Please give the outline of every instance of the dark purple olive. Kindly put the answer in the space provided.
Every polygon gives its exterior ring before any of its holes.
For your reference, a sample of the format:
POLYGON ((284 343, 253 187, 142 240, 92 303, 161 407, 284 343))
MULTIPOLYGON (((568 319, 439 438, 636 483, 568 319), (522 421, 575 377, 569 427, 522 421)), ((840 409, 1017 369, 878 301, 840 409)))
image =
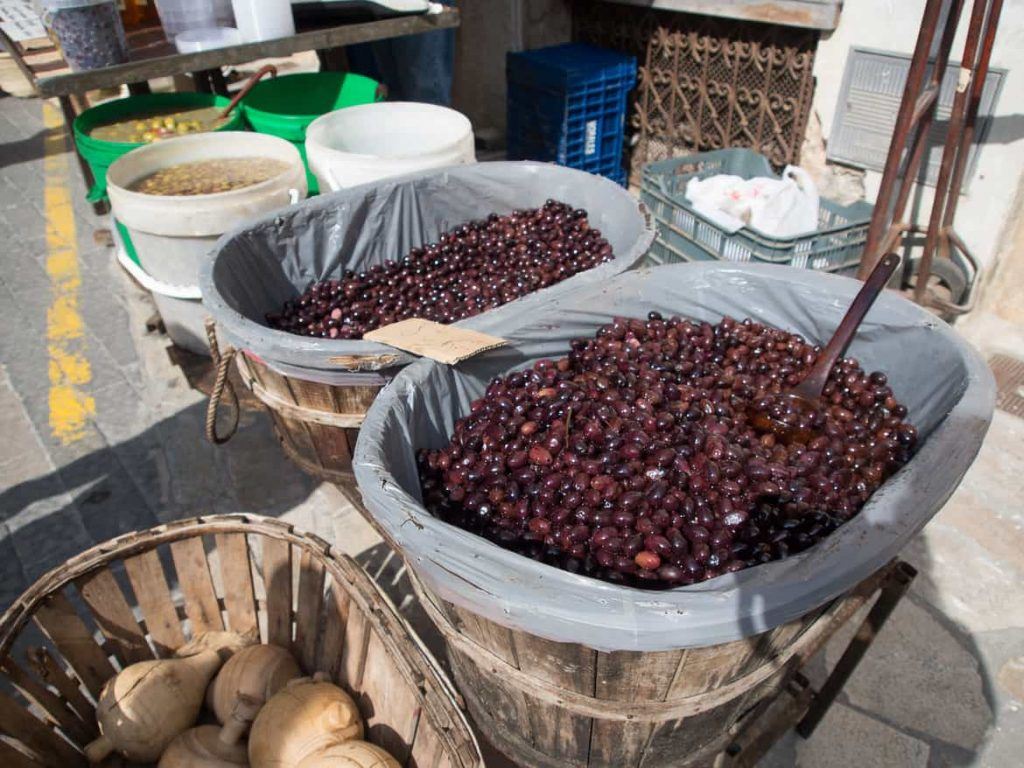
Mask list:
MULTIPOLYGON (((611 245, 586 224, 586 212, 550 199, 542 207, 465 223, 442 234, 437 242, 412 249, 405 257, 379 264, 360 272, 346 271, 340 278, 312 283, 303 294, 284 303, 281 311, 265 315, 269 327, 302 335, 357 340, 370 330, 414 317, 446 324, 470 317, 597 266, 613 257, 611 245)), ((596 422, 582 433, 590 438, 601 425, 596 422)))
MULTIPOLYGON (((824 407, 805 418, 780 406, 777 415, 811 425, 818 435, 806 444, 784 445, 752 428, 746 413, 778 406, 777 393, 799 382, 818 352, 802 338, 752 322, 725 318, 715 326, 652 313, 645 319, 617 318, 589 339, 575 339, 566 358, 539 361, 530 369, 494 379, 456 427, 449 446, 417 453, 425 506, 440 517, 547 564, 621 584, 651 588, 690 584, 803 551, 857 513, 873 492, 911 456, 919 438, 883 374, 867 374, 855 360, 843 359, 834 367, 823 394, 824 407)), ((561 212, 549 212, 535 239, 557 253, 573 253, 565 232, 551 237, 561 212)), ((422 259, 441 260, 458 249, 459 233, 442 238, 442 248, 425 248, 422 259)), ((506 231, 475 231, 477 239, 514 240, 520 221, 506 231)))

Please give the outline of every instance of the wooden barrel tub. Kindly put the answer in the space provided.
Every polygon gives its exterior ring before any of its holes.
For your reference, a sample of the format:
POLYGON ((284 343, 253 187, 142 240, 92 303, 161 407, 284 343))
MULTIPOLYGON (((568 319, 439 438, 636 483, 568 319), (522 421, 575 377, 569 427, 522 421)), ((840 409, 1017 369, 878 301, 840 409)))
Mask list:
POLYGON ((584 645, 554 642, 506 627, 436 597, 413 575, 414 586, 423 606, 444 637, 455 681, 478 728, 495 746, 520 765, 536 768, 674 768, 710 765, 727 750, 738 732, 767 708, 795 674, 854 613, 871 599, 888 570, 884 569, 832 603, 798 620, 751 637, 726 644, 662 652, 598 651, 584 645))

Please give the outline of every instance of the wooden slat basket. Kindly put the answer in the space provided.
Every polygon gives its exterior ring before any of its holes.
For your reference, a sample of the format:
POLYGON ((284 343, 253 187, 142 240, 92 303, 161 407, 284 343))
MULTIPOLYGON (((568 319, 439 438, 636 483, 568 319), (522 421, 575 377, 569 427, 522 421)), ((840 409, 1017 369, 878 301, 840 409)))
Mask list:
POLYGON ((368 739, 385 748, 406 768, 483 768, 479 749, 443 673, 387 597, 350 557, 334 552, 327 543, 279 521, 254 516, 228 515, 185 520, 117 538, 92 548, 41 577, 0 619, 0 766, 69 768, 88 765, 81 749, 97 735, 94 706, 104 682, 129 663, 168 655, 198 632, 210 630, 258 631, 261 640, 290 649, 306 673, 322 672, 354 696, 366 721, 368 739))
POLYGON ((365 415, 383 384, 381 376, 366 374, 369 384, 331 385, 283 375, 249 354, 237 353, 235 359, 242 381, 267 408, 272 418, 276 434, 286 455, 304 471, 323 481, 353 484, 352 455, 357 437, 365 415))
POLYGON ((757 720, 801 668, 853 614, 870 600, 890 571, 887 567, 832 603, 800 619, 755 636, 725 644, 661 652, 598 651, 581 644, 553 642, 525 632, 510 629, 434 596, 412 573, 412 582, 423 606, 444 637, 455 680, 471 716, 486 738, 519 765, 541 768, 678 768, 722 765, 738 735, 757 720))

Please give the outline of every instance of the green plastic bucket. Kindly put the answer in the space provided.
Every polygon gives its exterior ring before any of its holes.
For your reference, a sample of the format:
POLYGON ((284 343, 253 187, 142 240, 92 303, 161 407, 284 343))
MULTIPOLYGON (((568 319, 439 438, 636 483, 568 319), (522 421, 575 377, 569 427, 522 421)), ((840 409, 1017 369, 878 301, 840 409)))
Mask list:
MULTIPOLYGON (((227 106, 231 100, 225 97, 211 94, 184 92, 138 95, 103 103, 81 113, 73 122, 73 133, 78 150, 88 163, 92 170, 95 181, 88 194, 88 201, 96 202, 106 198, 106 175, 108 167, 121 156, 146 144, 133 142, 114 142, 93 138, 88 134, 98 126, 156 111, 197 108, 212 106, 227 106)), ((243 130, 241 109, 236 109, 230 116, 228 122, 216 130, 243 130)))
POLYGON ((260 81, 243 100, 245 118, 253 130, 286 139, 295 145, 306 164, 309 195, 319 192, 316 178, 309 170, 304 143, 307 125, 323 114, 346 107, 376 102, 384 99, 385 91, 377 81, 357 74, 336 72, 318 72, 286 75, 260 81))
POLYGON ((114 218, 114 223, 126 254, 131 261, 141 268, 141 263, 127 227, 118 220, 114 218))

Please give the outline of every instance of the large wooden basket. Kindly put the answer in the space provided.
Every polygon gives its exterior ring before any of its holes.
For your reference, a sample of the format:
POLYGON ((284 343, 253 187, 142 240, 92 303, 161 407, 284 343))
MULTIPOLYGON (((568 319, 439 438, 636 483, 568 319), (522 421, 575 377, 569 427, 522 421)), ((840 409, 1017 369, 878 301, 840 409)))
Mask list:
POLYGON ((518 764, 532 768, 677 768, 726 764, 740 734, 752 726, 789 683, 795 674, 853 614, 871 599, 894 566, 887 567, 823 609, 758 635, 726 644, 662 652, 598 651, 581 644, 555 642, 501 625, 436 597, 409 570, 419 599, 445 639, 454 677, 472 718, 486 738, 518 764))
POLYGON ((439 667, 384 594, 350 557, 334 552, 327 543, 277 520, 231 514, 186 520, 119 537, 84 552, 37 580, 0 619, 0 767, 45 766, 60 768, 88 765, 81 748, 97 735, 94 705, 103 683, 125 664, 169 654, 198 631, 211 630, 258 631, 262 640, 291 649, 305 672, 322 671, 356 697, 367 723, 367 738, 385 748, 406 768, 480 768, 483 764, 476 742, 439 667))

